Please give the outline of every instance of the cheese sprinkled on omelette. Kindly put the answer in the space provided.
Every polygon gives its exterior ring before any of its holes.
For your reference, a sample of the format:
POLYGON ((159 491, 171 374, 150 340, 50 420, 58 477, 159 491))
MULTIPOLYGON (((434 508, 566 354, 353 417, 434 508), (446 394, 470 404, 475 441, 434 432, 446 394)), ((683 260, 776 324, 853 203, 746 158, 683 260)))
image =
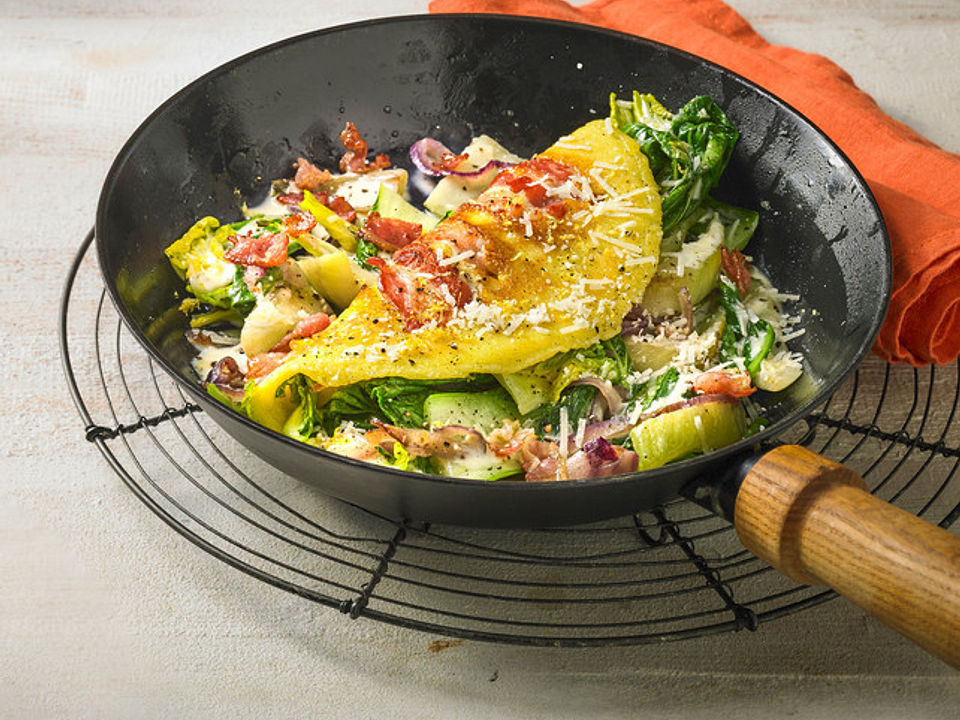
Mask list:
MULTIPOLYGON (((645 156, 634 139, 595 120, 575 131, 527 163, 533 170, 517 165, 514 172, 528 172, 525 191, 516 191, 510 182, 497 182, 472 202, 462 206, 419 240, 434 253, 443 272, 456 273, 457 281, 469 289, 470 301, 458 303, 445 284, 431 286, 447 310, 413 324, 380 288, 367 286, 323 333, 293 343, 293 350, 276 370, 258 382, 249 399, 252 412, 273 402, 282 383, 300 372, 322 387, 338 387, 385 376, 424 379, 460 378, 477 373, 512 373, 564 351, 590 345, 619 333, 624 315, 641 297, 657 266, 662 232, 660 197, 645 156), (564 167, 567 177, 537 175, 537 166, 564 167)), ((414 278, 414 282, 431 283, 430 277, 414 278)))

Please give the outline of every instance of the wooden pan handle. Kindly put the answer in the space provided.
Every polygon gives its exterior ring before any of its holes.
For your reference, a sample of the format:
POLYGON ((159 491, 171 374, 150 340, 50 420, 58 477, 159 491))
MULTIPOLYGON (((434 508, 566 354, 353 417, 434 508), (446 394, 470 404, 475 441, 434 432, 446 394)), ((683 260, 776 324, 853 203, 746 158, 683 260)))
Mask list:
POLYGON ((775 449, 762 456, 747 473, 735 500, 734 519, 736 530, 745 547, 792 579, 805 584, 825 584, 949 664, 960 669, 960 538, 870 494, 863 480, 854 471, 799 446, 786 445, 775 449))

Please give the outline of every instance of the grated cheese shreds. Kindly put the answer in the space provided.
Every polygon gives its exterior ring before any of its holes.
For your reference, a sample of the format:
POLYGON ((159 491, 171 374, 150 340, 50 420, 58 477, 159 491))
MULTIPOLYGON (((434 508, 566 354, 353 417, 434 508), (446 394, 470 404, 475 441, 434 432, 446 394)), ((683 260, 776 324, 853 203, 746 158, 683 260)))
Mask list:
POLYGON ((578 424, 575 439, 575 445, 578 449, 582 447, 585 433, 585 430, 587 426, 587 419, 583 417, 578 420, 578 424))
POLYGON ((589 173, 591 176, 611 198, 616 197, 617 194, 615 189, 602 177, 601 168, 596 166, 595 162, 589 173))
POLYGON ((780 339, 783 342, 788 342, 801 336, 806 333, 806 328, 801 328, 794 331, 783 335, 780 339))
POLYGON ((531 237, 533 234, 533 229, 531 220, 528 214, 524 214, 521 221, 524 226, 524 233, 526 237, 531 237))
POLYGON ((560 411, 559 433, 558 442, 560 455, 564 458, 568 456, 569 422, 567 407, 562 407, 560 411))
POLYGON ((632 256, 634 257, 627 258, 625 262, 625 266, 632 266, 645 263, 651 263, 655 264, 659 261, 656 257, 652 256, 632 256))
MULTIPOLYGON (((639 194, 643 194, 649 192, 649 188, 637 188, 627 192, 620 195, 615 195, 612 199, 620 202, 625 201, 638 195, 639 194)), ((651 210, 644 208, 644 210, 648 212, 652 212, 651 210)))
POLYGON ((438 264, 441 266, 446 266, 454 264, 463 260, 469 259, 475 255, 475 251, 471 250, 465 250, 465 251, 447 258, 440 260, 438 264))
POLYGON ((635 256, 637 252, 637 247, 629 243, 618 238, 614 238, 597 231, 589 231, 590 236, 607 242, 635 256))
POLYGON ((615 164, 602 161, 595 161, 592 165, 596 167, 617 171, 627 170, 623 166, 615 164))

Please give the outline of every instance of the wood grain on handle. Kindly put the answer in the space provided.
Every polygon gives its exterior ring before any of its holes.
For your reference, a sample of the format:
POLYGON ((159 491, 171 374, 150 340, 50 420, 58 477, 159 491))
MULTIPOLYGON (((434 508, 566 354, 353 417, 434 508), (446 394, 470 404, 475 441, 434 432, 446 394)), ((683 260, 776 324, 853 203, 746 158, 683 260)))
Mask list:
POLYGON ((960 667, 960 538, 870 494, 863 481, 854 471, 799 446, 781 446, 769 452, 757 461, 745 478, 735 501, 735 525, 740 539, 749 550, 796 581, 806 584, 825 584, 954 667, 960 667))

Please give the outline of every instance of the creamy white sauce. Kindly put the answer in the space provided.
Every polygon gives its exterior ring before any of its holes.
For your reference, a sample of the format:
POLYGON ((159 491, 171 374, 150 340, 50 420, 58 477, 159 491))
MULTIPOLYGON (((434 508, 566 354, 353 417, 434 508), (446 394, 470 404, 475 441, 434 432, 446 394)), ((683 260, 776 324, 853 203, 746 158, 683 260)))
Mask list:
POLYGON ((189 276, 189 282, 192 288, 201 293, 208 293, 232 283, 235 276, 237 266, 233 263, 219 259, 211 253, 207 253, 207 257, 204 258, 202 270, 189 276))

